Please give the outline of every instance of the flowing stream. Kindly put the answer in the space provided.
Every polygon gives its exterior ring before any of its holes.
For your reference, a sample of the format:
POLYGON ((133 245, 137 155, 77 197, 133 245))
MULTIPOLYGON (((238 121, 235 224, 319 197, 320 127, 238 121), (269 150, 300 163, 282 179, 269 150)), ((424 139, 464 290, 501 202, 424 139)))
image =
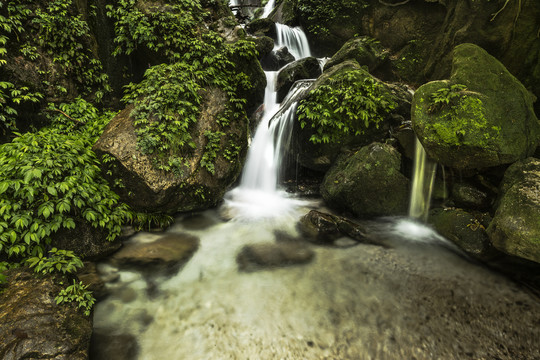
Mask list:
MULTIPOLYGON (((446 240, 428 228, 405 219, 386 219, 364 223, 370 235, 384 240, 388 247, 359 244, 337 247, 309 245, 316 255, 310 264, 247 272, 239 271, 236 259, 243 246, 260 243, 271 244, 298 236, 295 223, 311 209, 321 207, 320 202, 296 199, 280 190, 279 180, 282 152, 287 146, 291 119, 296 107, 294 98, 309 86, 309 82, 298 82, 280 108, 274 92, 275 72, 267 72, 268 87, 265 97, 265 112, 251 145, 240 185, 227 194, 224 208, 179 218, 166 233, 139 233, 128 241, 142 243, 177 234, 189 234, 199 238, 199 247, 192 257, 179 271, 167 276, 140 268, 125 268, 109 263, 99 264, 99 272, 111 280, 106 284, 111 294, 96 306, 94 316, 94 333, 103 335, 97 347, 107 347, 106 340, 114 344, 107 355, 91 360, 125 360, 318 359, 444 359, 489 358, 514 359, 524 347, 533 349, 539 338, 538 327, 540 305, 506 278, 491 272, 448 249, 446 240), (531 311, 535 316, 520 318, 524 311, 531 311), (223 221, 222 212, 227 212, 232 221, 223 221)), ((288 43, 306 37, 297 35, 298 29, 283 30, 281 40, 296 57, 309 56, 307 44, 288 43)))

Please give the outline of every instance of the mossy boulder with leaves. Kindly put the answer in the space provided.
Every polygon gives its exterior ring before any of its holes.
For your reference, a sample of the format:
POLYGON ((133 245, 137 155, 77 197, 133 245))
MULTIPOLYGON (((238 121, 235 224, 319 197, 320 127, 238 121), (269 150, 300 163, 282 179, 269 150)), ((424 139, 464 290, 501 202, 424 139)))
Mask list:
POLYGON ((384 83, 373 77, 354 60, 348 60, 325 71, 311 87, 307 96, 301 101, 297 111, 299 121, 296 124, 297 130, 299 162, 302 166, 319 171, 326 171, 338 155, 341 149, 366 145, 374 141, 383 141, 389 130, 391 115, 402 101, 406 101, 390 91, 389 87, 384 83))
POLYGON ((359 217, 370 217, 406 214, 408 205, 409 193, 409 181, 401 172, 401 156, 397 150, 390 145, 375 142, 351 154, 344 153, 326 174, 321 187, 321 194, 326 203, 337 210, 348 211, 359 217))
MULTIPOLYGON (((59 304, 56 295, 62 292, 62 287, 59 282, 69 285, 70 279, 51 274, 36 276, 26 269, 13 269, 6 273, 8 282, 0 286, 0 349, 0 359, 63 359, 84 360, 88 359, 88 351, 92 330, 92 322, 90 317, 85 315, 83 308, 78 308, 76 303, 68 302, 59 304)), ((79 296, 76 292, 64 293, 66 297, 79 296)))
POLYGON ((175 88, 193 85, 184 78, 192 75, 179 69, 172 71, 181 78, 176 83, 171 73, 166 75, 162 70, 171 70, 180 64, 155 69, 157 78, 147 74, 147 80, 163 82, 153 86, 152 94, 158 97, 167 96, 178 107, 157 114, 153 112, 142 113, 140 109, 158 107, 158 100, 150 96, 138 99, 135 105, 130 105, 111 120, 94 147, 94 151, 105 159, 103 167, 111 183, 122 183, 115 189, 123 201, 138 210, 149 212, 164 212, 169 213, 205 209, 216 205, 221 199, 225 191, 238 177, 247 148, 248 123, 244 113, 238 117, 226 118, 227 95, 223 90, 213 87, 192 89, 194 98, 182 101, 174 94, 175 88))
POLYGON ((388 54, 379 42, 374 39, 367 37, 355 37, 346 42, 328 61, 323 68, 326 70, 347 60, 356 60, 361 65, 367 67, 369 72, 371 73, 386 60, 388 54))
POLYGON ((497 208, 492 221, 487 230, 490 240, 494 247, 503 252, 514 256, 540 263, 540 160, 536 158, 528 158, 515 163, 508 168, 500 185, 500 192, 497 202, 497 208))
POLYGON ((511 163, 531 155, 537 147, 540 133, 540 125, 532 106, 532 96, 516 78, 498 61, 478 46, 471 44, 463 44, 455 47, 452 73, 449 81, 437 81, 426 84, 419 88, 414 96, 412 108, 412 120, 413 128, 430 157, 447 166, 462 169, 477 169, 511 163))

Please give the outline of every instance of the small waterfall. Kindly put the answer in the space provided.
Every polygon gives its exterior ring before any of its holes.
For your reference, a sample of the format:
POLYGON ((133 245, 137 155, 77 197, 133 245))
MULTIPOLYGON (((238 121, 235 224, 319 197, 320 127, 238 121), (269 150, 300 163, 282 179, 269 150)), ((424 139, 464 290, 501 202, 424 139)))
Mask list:
POLYGON ((307 38, 303 30, 299 27, 292 28, 286 25, 276 23, 277 39, 274 48, 274 51, 284 46, 286 46, 291 54, 295 57, 296 60, 311 56, 311 53, 307 38))
POLYGON ((409 216, 424 221, 428 220, 427 219, 436 170, 436 163, 429 159, 420 141, 416 137, 414 166, 410 201, 409 212, 409 216))
POLYGON ((269 0, 267 4, 266 4, 264 8, 263 13, 261 16, 261 18, 267 18, 270 14, 274 8, 275 4, 275 0, 269 0))

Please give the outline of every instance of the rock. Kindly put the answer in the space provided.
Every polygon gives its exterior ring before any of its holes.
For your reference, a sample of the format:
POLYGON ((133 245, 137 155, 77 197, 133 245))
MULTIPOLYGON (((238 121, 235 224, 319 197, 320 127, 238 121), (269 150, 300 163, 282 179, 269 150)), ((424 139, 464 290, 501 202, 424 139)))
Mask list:
POLYGON ((268 17, 277 23, 284 24, 290 26, 296 26, 298 22, 296 13, 296 9, 297 1, 295 0, 281 0, 274 9, 268 17))
POLYGON ((374 143, 364 147, 352 154, 343 154, 327 173, 321 186, 321 194, 328 205, 336 209, 350 211, 357 216, 366 217, 397 215, 406 214, 409 200, 409 180, 400 172, 401 162, 401 156, 398 151, 389 145, 380 143, 374 143))
POLYGON ((540 125, 532 106, 532 97, 520 82, 506 70, 502 64, 478 46, 471 44, 461 44, 455 48, 454 52, 452 73, 449 81, 435 81, 421 86, 414 95, 412 110, 412 121, 414 129, 429 156, 443 165, 460 169, 477 169, 512 163, 531 155, 536 148, 540 134, 540 125), (453 96, 447 105, 434 105, 433 96, 448 99, 453 96), (441 95, 441 91, 447 91, 449 95, 441 95), (462 84, 466 89, 455 88, 462 84))
POLYGON ((286 96, 293 85, 296 81, 306 79, 315 79, 321 75, 321 69, 318 60, 313 57, 309 57, 295 61, 287 65, 280 70, 277 76, 276 84, 277 98, 277 102, 281 103, 286 96))
POLYGON ((415 156, 416 140, 416 135, 408 123, 394 130, 392 136, 397 139, 402 150, 401 152, 405 157, 409 159, 414 160, 415 156))
POLYGON ((454 202, 457 206, 469 209, 480 210, 488 210, 492 204, 492 197, 488 195, 487 191, 480 189, 472 184, 465 182, 459 182, 452 185, 452 197, 454 202))
POLYGON ((376 245, 387 246, 377 239, 368 236, 366 229, 361 225, 344 217, 321 212, 316 210, 312 210, 301 218, 297 225, 300 234, 308 241, 318 244, 331 245, 343 248, 343 244, 350 246, 353 240, 355 244, 360 243, 364 243, 376 245), (349 239, 344 239, 345 236, 349 239))
POLYGON ((468 254, 479 259, 486 260, 492 255, 492 249, 486 231, 490 218, 488 214, 474 214, 461 209, 444 209, 438 208, 430 211, 428 222, 432 224, 437 232, 458 246, 468 254))
POLYGON ((84 266, 77 274, 78 279, 85 285, 88 286, 88 290, 92 292, 93 296, 98 300, 104 298, 108 293, 104 281, 98 273, 97 267, 95 263, 91 262, 84 262, 84 266))
POLYGON ((105 331, 101 329, 95 329, 92 338, 90 350, 90 358, 97 360, 136 360, 138 356, 139 348, 136 338, 130 334, 115 334, 111 331, 105 331))
POLYGON ((92 319, 86 316, 73 304, 66 304, 56 305, 55 296, 62 290, 52 275, 37 276, 25 269, 7 271, 8 281, 0 293, 0 358, 4 360, 35 359, 76 360, 88 360, 88 350, 92 329, 92 319))
POLYGON ((246 27, 247 32, 255 36, 267 36, 274 39, 276 36, 276 29, 275 22, 267 17, 263 19, 257 19, 249 23, 246 27))
POLYGON ((263 243, 248 245, 244 246, 238 255, 236 260, 241 271, 252 271, 260 269, 273 268, 307 263, 311 261, 315 254, 306 244, 286 242, 278 243, 263 243))
POLYGON ((227 188, 234 182, 240 173, 243 158, 247 148, 248 132, 247 122, 233 120, 227 128, 227 136, 222 136, 218 142, 219 149, 213 162, 215 171, 213 175, 201 166, 208 141, 204 132, 220 130, 217 120, 224 110, 226 95, 220 90, 214 88, 206 90, 199 118, 190 131, 196 148, 191 154, 179 154, 185 158, 182 172, 176 174, 157 169, 153 163, 154 157, 140 152, 137 145, 137 136, 134 125, 134 119, 131 114, 133 107, 129 106, 112 119, 93 148, 98 156, 108 155, 113 157, 113 162, 102 163, 103 173, 112 185, 120 179, 125 187, 115 187, 115 191, 120 195, 122 201, 139 211, 172 213, 213 207, 220 201, 227 188), (226 149, 237 149, 232 161, 224 157, 226 149))
POLYGON ((343 45, 340 50, 337 51, 324 66, 325 71, 330 68, 347 60, 353 60, 357 61, 359 65, 367 67, 369 72, 371 73, 385 61, 388 54, 382 46, 373 39, 364 36, 362 37, 352 38, 343 45))
POLYGON ((492 221, 487 230, 491 242, 495 248, 507 254, 540 263, 540 160, 535 158, 528 158, 511 165, 506 172, 500 187, 500 192, 497 202, 498 206, 492 221))
POLYGON ((132 241, 124 244, 123 248, 112 256, 111 260, 121 266, 135 266, 142 267, 146 269, 150 267, 155 268, 164 269, 168 272, 176 271, 180 267, 187 262, 198 248, 199 244, 199 239, 193 235, 170 233, 150 242, 138 242, 132 241))
POLYGON ((295 60, 294 56, 290 53, 287 47, 282 47, 277 49, 261 59, 261 65, 264 70, 271 71, 276 71, 295 60))
POLYGON ((262 59, 269 55, 272 51, 274 47, 274 40, 271 38, 267 36, 262 36, 258 37, 252 37, 248 38, 248 40, 253 41, 259 54, 259 58, 262 59))

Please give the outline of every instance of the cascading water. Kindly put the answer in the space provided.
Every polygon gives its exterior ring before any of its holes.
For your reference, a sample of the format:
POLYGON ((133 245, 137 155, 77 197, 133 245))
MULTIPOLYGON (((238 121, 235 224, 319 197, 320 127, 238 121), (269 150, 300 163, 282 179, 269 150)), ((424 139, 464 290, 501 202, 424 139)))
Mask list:
POLYGON ((311 53, 308 41, 306 35, 300 27, 296 27, 292 28, 286 25, 282 24, 276 23, 276 27, 277 41, 275 42, 274 51, 284 46, 286 46, 291 54, 295 57, 296 60, 311 56, 311 53))
POLYGON ((422 221, 426 221, 427 219, 436 171, 436 163, 429 159, 420 141, 416 137, 414 166, 410 201, 409 210, 409 216, 422 221))
POLYGON ((269 0, 267 4, 266 4, 264 8, 263 13, 261 16, 261 18, 267 18, 270 14, 274 8, 275 4, 275 0, 269 0))
MULTIPOLYGON (((267 84, 265 91, 264 108, 264 113, 251 144, 239 187, 229 192, 225 197, 226 202, 224 208, 228 215, 236 219, 266 218, 284 215, 295 209, 298 205, 304 203, 293 199, 280 190, 278 185, 284 151, 287 147, 291 137, 292 123, 297 104, 297 99, 310 85, 309 81, 297 82, 292 88, 281 106, 276 102, 275 84, 277 72, 266 72, 267 84)), ((285 25, 277 24, 278 33, 277 47, 286 46, 296 58, 302 58, 310 55, 310 51, 306 36, 300 28, 293 29, 285 25)))

